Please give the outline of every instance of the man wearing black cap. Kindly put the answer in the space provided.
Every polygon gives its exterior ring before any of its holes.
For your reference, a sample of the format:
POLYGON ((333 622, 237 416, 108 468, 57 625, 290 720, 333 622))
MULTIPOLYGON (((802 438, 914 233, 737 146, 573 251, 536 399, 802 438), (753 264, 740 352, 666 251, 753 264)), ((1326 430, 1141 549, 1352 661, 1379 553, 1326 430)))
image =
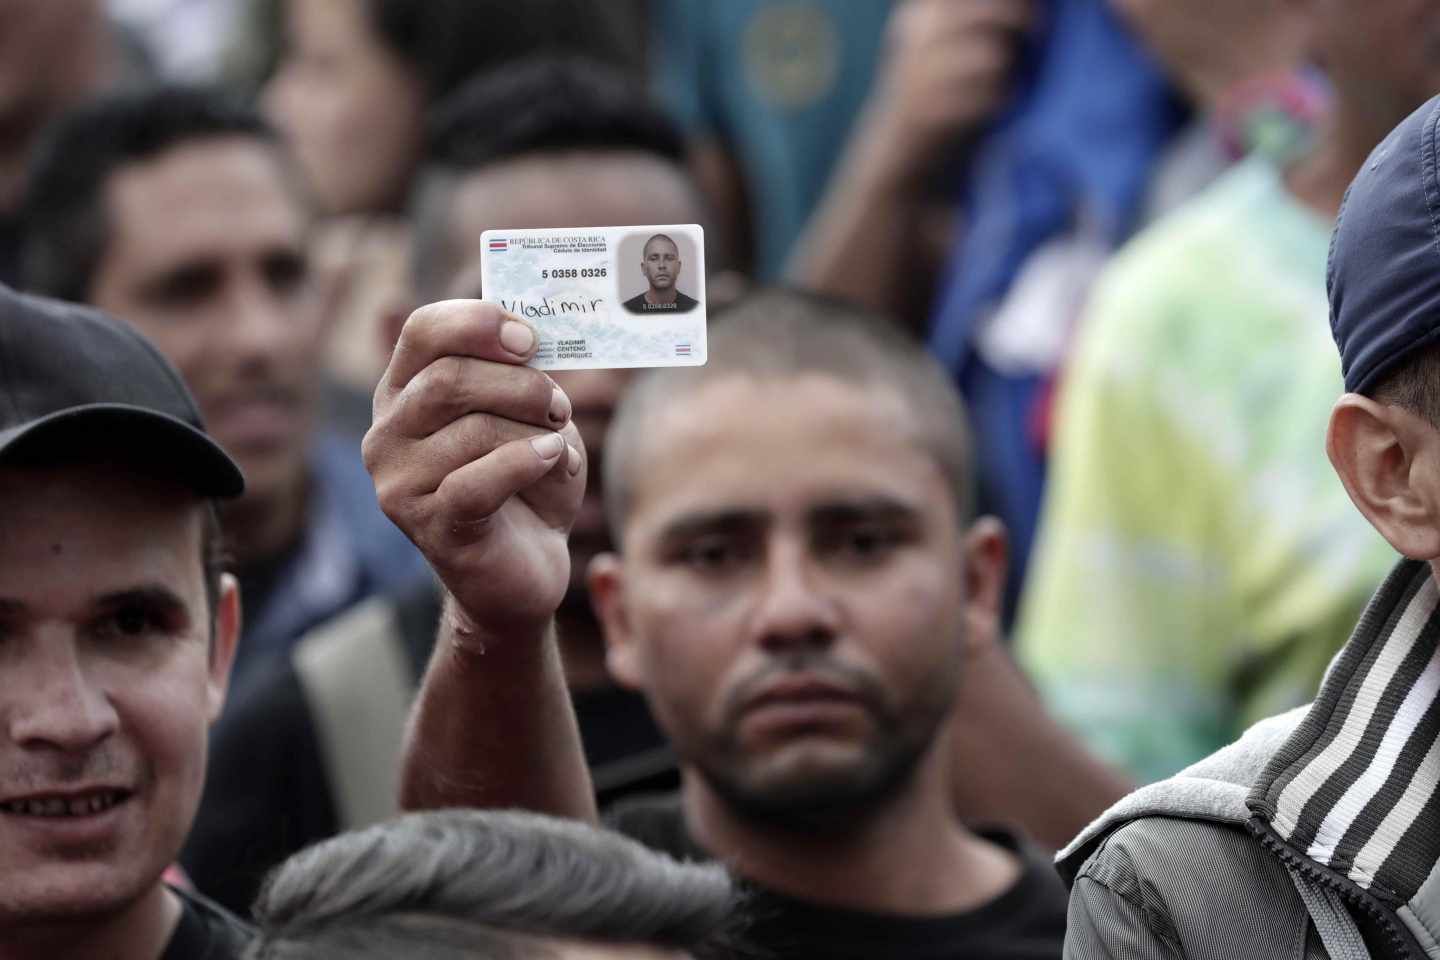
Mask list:
POLYGON ((1151 785, 1127 798, 1079 837, 1061 857, 1061 871, 1074 882, 1065 955, 1076 957, 1244 957, 1415 958, 1440 956, 1440 624, 1440 183, 1440 102, 1437 96, 1401 124, 1375 149, 1351 185, 1332 241, 1327 274, 1332 331, 1340 352, 1346 392, 1333 407, 1325 443, 1329 458, 1357 509, 1403 558, 1371 600, 1350 640, 1333 660, 1313 704, 1258 723, 1241 740, 1168 781, 1151 785))
POLYGON ((205 766, 207 728, 221 710, 239 628, 239 602, 235 579, 222 571, 215 502, 239 497, 245 485, 238 467, 205 432, 196 406, 175 370, 134 330, 95 312, 17 295, 0 286, 0 955, 9 960, 178 960, 238 957, 249 935, 245 927, 217 906, 166 885, 161 875, 174 860, 199 801, 205 766))

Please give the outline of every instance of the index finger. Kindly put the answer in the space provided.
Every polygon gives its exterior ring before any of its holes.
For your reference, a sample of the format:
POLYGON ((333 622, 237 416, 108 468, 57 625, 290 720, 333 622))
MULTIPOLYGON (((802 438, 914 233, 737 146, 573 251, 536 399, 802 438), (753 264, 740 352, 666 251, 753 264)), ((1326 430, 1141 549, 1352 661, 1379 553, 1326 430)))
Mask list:
POLYGON ((446 300, 420 307, 409 316, 401 332, 381 382, 391 393, 400 391, 422 370, 443 356, 461 356, 520 365, 529 361, 536 349, 538 338, 529 324, 493 303, 477 300, 446 300))

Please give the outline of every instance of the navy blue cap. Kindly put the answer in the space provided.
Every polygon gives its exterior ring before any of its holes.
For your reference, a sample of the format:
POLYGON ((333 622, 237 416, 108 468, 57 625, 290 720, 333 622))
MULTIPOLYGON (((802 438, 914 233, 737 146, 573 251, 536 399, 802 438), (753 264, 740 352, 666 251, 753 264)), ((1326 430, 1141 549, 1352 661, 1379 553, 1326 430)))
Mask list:
POLYGON ((1437 178, 1437 129, 1440 125, 1440 99, 1438 95, 1406 119, 1375 149, 1348 189, 1331 243, 1327 274, 1332 332, 1340 352, 1346 391, 1364 394, 1397 365, 1416 351, 1440 341, 1440 182, 1437 178))
POLYGON ((0 461, 47 462, 102 443, 122 446, 128 453, 171 474, 205 498, 232 498, 243 494, 244 480, 240 468, 206 432, 198 408, 179 375, 152 344, 130 326, 95 310, 43 298, 19 295, 0 284, 0 461))

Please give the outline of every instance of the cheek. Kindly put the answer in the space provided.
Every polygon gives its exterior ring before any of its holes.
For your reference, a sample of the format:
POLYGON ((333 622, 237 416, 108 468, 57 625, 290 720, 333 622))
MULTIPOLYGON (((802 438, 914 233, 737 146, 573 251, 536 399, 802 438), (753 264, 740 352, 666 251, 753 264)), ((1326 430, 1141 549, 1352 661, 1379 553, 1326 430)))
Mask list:
POLYGON ((915 562, 892 569, 883 577, 873 578, 848 593, 860 599, 849 606, 849 618, 857 638, 871 638, 885 649, 878 657, 902 684, 921 683, 958 667, 963 652, 964 628, 963 586, 960 573, 935 562, 915 562))
POLYGON ((743 636, 744 590, 736 588, 724 589, 699 587, 693 578, 661 572, 637 581, 645 585, 640 603, 631 605, 632 625, 641 654, 646 686, 654 698, 672 706, 675 711, 693 714, 706 708, 734 666, 733 662, 739 655, 737 638, 743 636))
MULTIPOLYGON (((143 677, 131 676, 114 688, 123 692, 116 697, 129 733, 157 781, 158 793, 169 803, 191 808, 198 801, 204 775, 208 732, 208 712, 206 659, 202 648, 185 650, 165 664, 145 672, 143 677)), ((183 809, 177 809, 176 816, 188 816, 183 809)))

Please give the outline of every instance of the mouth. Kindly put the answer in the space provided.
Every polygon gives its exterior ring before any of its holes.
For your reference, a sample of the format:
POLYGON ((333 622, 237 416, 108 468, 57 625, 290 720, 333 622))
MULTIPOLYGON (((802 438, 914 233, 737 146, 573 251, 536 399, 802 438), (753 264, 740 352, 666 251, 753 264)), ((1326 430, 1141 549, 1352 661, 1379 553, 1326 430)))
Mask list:
POLYGON ((211 429, 232 445, 243 448, 253 446, 262 447, 285 442, 298 430, 301 419, 301 405, 298 398, 285 391, 276 391, 233 397, 215 405, 210 415, 211 429))
POLYGON ((856 702, 860 699, 855 692, 843 686, 812 676, 796 676, 783 678, 767 685, 750 700, 747 706, 752 708, 775 704, 839 701, 844 702, 856 702))
POLYGON ((17 799, 0 801, 0 813, 17 816, 47 819, 71 819, 95 816, 107 812, 127 801, 132 793, 126 790, 102 788, 88 791, 36 795, 17 799))

